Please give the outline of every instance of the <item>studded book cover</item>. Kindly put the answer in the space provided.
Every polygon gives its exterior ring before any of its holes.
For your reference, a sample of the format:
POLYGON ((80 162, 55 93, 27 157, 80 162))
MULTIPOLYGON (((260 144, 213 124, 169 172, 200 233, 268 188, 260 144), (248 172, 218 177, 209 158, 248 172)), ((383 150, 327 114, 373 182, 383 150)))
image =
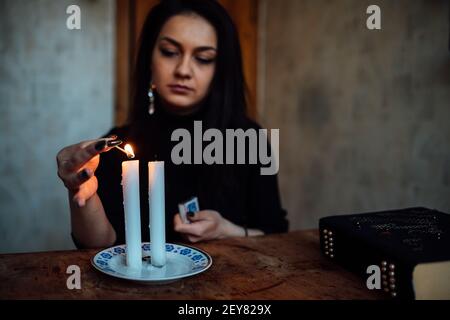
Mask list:
POLYGON ((372 267, 380 271, 379 287, 375 289, 383 290, 393 298, 410 299, 450 299, 450 215, 439 211, 421 207, 347 215, 333 216, 322 218, 319 222, 321 249, 324 255, 328 258, 334 260, 350 270, 359 273, 366 279, 370 276, 367 268, 372 267))

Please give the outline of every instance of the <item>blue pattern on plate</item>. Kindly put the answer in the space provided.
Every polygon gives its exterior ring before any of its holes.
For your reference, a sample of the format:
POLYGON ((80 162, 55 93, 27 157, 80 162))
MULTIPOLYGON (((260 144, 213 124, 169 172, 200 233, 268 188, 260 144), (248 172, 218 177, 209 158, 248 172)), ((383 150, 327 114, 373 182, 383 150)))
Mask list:
POLYGON ((192 250, 185 248, 187 249, 182 249, 180 252, 181 255, 187 255, 192 252, 190 251, 192 250))
POLYGON ((204 256, 200 255, 194 255, 196 256, 192 257, 192 260, 194 261, 198 261, 204 256))
POLYGON ((102 253, 101 256, 106 259, 108 259, 112 258, 112 255, 108 253, 104 252, 106 253, 102 253))
MULTIPOLYGON (((208 269, 211 266, 212 262, 211 258, 205 253, 194 248, 171 244, 166 244, 166 252, 170 252, 172 254, 176 254, 181 255, 187 258, 191 261, 192 265, 190 272, 184 275, 179 277, 180 278, 197 274, 208 269)), ((109 263, 115 256, 126 254, 126 245, 122 245, 104 250, 96 254, 92 261, 95 267, 101 271, 114 276, 125 278, 122 274, 112 269, 109 263)), ((151 250, 149 243, 144 243, 142 246, 143 251, 149 255, 151 250)))
POLYGON ((107 264, 108 263, 102 260, 98 259, 97 259, 96 263, 97 263, 102 266, 106 266, 107 264))
POLYGON ((115 252, 113 253, 119 254, 123 254, 125 253, 125 249, 124 249, 120 247, 115 247, 113 251, 115 252))

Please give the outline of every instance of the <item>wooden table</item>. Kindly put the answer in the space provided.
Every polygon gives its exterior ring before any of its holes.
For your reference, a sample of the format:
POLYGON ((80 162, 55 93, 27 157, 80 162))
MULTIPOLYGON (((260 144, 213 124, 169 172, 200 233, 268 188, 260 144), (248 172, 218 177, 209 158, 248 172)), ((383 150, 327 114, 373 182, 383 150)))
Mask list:
POLYGON ((143 285, 110 277, 99 272, 91 266, 90 260, 98 250, 88 250, 0 255, 0 299, 180 299, 214 299, 277 300, 286 299, 290 300, 305 299, 378 299, 384 297, 378 292, 369 291, 365 286, 365 280, 345 270, 322 256, 319 250, 318 231, 302 231, 252 238, 228 239, 194 245, 209 253, 213 259, 213 266, 202 274, 173 283, 157 286, 143 285), (70 275, 65 272, 70 265, 78 265, 81 270, 81 290, 67 290, 66 282, 70 275))

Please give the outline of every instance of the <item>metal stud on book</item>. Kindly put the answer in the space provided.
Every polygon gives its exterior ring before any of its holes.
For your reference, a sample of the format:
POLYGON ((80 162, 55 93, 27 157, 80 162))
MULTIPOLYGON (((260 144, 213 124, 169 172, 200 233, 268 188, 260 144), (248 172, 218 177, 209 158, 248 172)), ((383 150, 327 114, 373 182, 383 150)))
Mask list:
POLYGON ((319 221, 322 251, 328 259, 334 254, 334 260, 349 270, 367 274, 367 267, 375 264, 380 268, 376 270, 381 276, 381 281, 377 280, 381 290, 393 298, 425 300, 450 299, 450 233, 450 214, 423 207, 408 208, 323 217, 319 221))
POLYGON ((328 235, 330 250, 330 254, 329 256, 332 260, 334 257, 334 240, 333 235, 334 235, 332 231, 328 231, 328 235))
POLYGON ((394 271, 396 267, 394 263, 388 263, 388 261, 382 261, 380 265, 380 268, 382 272, 382 283, 383 289, 386 293, 390 293, 391 297, 395 298, 397 295, 396 288, 397 290, 396 284, 395 271, 394 271))
POLYGON ((335 249, 334 236, 333 231, 327 230, 329 229, 324 229, 321 235, 323 246, 324 251, 325 255, 332 259, 334 259, 335 255, 335 249))

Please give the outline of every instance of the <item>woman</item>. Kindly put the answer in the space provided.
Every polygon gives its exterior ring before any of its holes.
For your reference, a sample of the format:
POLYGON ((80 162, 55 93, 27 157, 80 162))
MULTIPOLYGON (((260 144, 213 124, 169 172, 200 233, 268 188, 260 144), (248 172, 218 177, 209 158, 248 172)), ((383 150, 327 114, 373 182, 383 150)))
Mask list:
POLYGON ((171 160, 171 151, 177 143, 170 140, 174 130, 181 128, 193 133, 194 121, 202 121, 203 130, 214 127, 224 133, 226 129, 259 129, 258 125, 250 121, 245 114, 246 104, 240 46, 236 29, 226 11, 215 0, 166 0, 155 6, 146 19, 141 36, 141 44, 137 59, 135 86, 135 98, 128 125, 111 130, 107 138, 79 143, 61 150, 57 156, 58 174, 69 191, 73 240, 78 247, 105 247, 124 242, 124 218, 121 182, 121 163, 127 158, 113 147, 123 141, 132 145, 141 164, 140 177, 142 237, 148 240, 147 162, 155 160, 165 161, 166 231, 168 241, 186 240, 194 242, 233 237, 251 236, 287 231, 286 213, 281 207, 276 176, 260 176, 260 165, 175 165, 171 160), (202 211, 189 215, 190 224, 182 223, 177 204, 197 195, 202 211))

